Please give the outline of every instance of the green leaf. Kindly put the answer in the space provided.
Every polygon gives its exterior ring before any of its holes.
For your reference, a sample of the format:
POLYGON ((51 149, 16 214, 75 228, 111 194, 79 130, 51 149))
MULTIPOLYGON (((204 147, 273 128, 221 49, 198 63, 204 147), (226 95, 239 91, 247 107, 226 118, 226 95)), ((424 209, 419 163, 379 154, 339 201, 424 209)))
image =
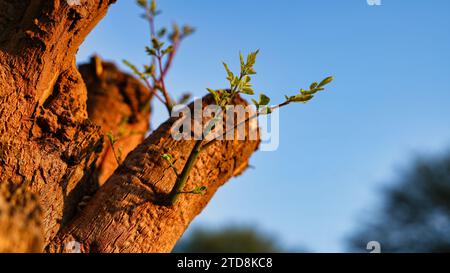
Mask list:
POLYGON ((272 113, 272 109, 270 107, 266 106, 265 106, 263 107, 262 107, 259 113, 261 115, 267 115, 272 113))
POLYGON ((318 87, 320 88, 332 82, 334 78, 331 76, 330 76, 326 78, 319 83, 318 87))
POLYGON ((162 158, 170 163, 172 163, 172 159, 173 159, 172 155, 168 154, 164 154, 160 156, 162 157, 162 158))
POLYGON ((154 15, 156 14, 156 10, 157 6, 156 7, 156 2, 155 0, 151 0, 150 9, 149 9, 152 14, 154 15))
POLYGON ((122 147, 118 147, 117 157, 118 161, 118 162, 122 162, 122 159, 123 151, 122 147))
POLYGON ((195 189, 190 192, 193 194, 197 194, 204 195, 206 193, 207 189, 207 187, 205 186, 198 186, 194 188, 195 189))
POLYGON ((240 62, 241 72, 245 70, 246 66, 246 64, 244 60, 244 58, 242 52, 240 52, 240 62))
POLYGON ((195 32, 195 28, 192 27, 188 25, 184 25, 183 28, 183 36, 187 36, 193 34, 195 32))
POLYGON ((242 88, 241 93, 249 95, 253 95, 254 93, 254 92, 253 88, 247 86, 247 87, 242 88))
POLYGON ((179 39, 180 37, 180 30, 179 26, 175 23, 173 23, 172 26, 173 31, 172 32, 169 36, 169 40, 173 43, 179 39))
POLYGON ((156 37, 153 37, 152 39, 152 43, 153 49, 159 50, 160 49, 163 47, 164 43, 159 41, 156 37))
POLYGON ((223 65, 227 73, 228 77, 233 78, 234 78, 234 75, 228 65, 224 62, 223 61, 223 65))
POLYGON ((246 66, 250 68, 251 66, 252 68, 255 63, 256 63, 256 59, 259 52, 259 49, 257 50, 256 51, 249 54, 248 53, 247 60, 246 66))
POLYGON ((154 64, 153 64, 149 66, 148 65, 144 65, 144 69, 145 69, 144 73, 150 76, 154 74, 156 69, 154 64))
POLYGON ((310 90, 314 90, 318 85, 318 83, 316 82, 312 83, 310 86, 310 90))
POLYGON ((139 6, 143 8, 146 8, 147 6, 147 1, 145 0, 138 0, 136 1, 139 6))
POLYGON ((259 97, 259 101, 257 102, 256 100, 252 99, 252 101, 256 106, 258 110, 262 109, 260 112, 260 114, 269 114, 272 112, 270 107, 266 106, 270 103, 270 98, 264 94, 262 92, 259 97))
POLYGON ((217 105, 220 105, 221 103, 221 99, 217 91, 210 88, 207 88, 207 91, 212 94, 217 105))
POLYGON ((317 89, 309 90, 300 89, 300 93, 304 95, 312 95, 316 93, 317 93, 318 90, 317 89))
POLYGON ((130 68, 133 72, 135 74, 141 78, 144 79, 146 78, 146 75, 140 71, 137 67, 128 61, 127 60, 123 60, 123 63, 130 68))
POLYGON ((145 49, 148 55, 153 56, 157 56, 157 51, 154 49, 147 46, 145 49))
POLYGON ((178 104, 185 104, 191 99, 192 95, 193 94, 187 93, 183 93, 178 101, 178 104))
POLYGON ((167 54, 171 54, 172 53, 174 49, 172 45, 169 46, 164 50, 162 52, 163 55, 167 54))
POLYGON ((257 74, 253 67, 247 69, 247 74, 249 75, 253 75, 257 74))
POLYGON ((262 92, 259 97, 259 103, 257 104, 262 105, 268 105, 270 102, 270 98, 264 94, 262 92))
POLYGON ((167 33, 167 29, 165 28, 163 28, 159 30, 157 34, 158 37, 161 38, 167 33))
POLYGON ((110 143, 113 145, 115 144, 117 140, 113 134, 112 131, 110 131, 106 133, 106 135, 110 143))
POLYGON ((313 97, 313 95, 303 94, 298 94, 300 95, 290 96, 292 97, 287 97, 287 100, 290 102, 294 102, 305 103, 312 99, 313 97))

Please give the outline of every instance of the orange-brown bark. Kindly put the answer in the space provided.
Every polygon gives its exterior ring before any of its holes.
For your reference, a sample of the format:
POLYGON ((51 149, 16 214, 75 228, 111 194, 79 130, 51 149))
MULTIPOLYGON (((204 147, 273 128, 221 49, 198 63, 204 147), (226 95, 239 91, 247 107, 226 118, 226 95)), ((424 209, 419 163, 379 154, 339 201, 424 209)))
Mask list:
POLYGON ((87 34, 105 14, 108 7, 113 1, 81 1, 82 5, 69 5, 67 1, 54 0, 12 1, 0 0, 0 158, 1 166, 0 171, 1 183, 12 183, 16 185, 27 183, 30 190, 38 195, 43 212, 44 239, 48 240, 54 236, 61 226, 74 214, 76 206, 82 196, 93 187, 87 178, 97 157, 96 152, 101 144, 101 135, 98 127, 88 120, 86 106, 87 93, 85 85, 75 65, 75 53, 87 34))
POLYGON ((113 63, 107 62, 103 62, 98 56, 94 56, 89 63, 81 65, 79 69, 87 87, 88 93, 87 107, 89 119, 97 125, 101 127, 103 134, 110 132, 117 140, 113 150, 106 136, 104 137, 103 148, 97 161, 96 172, 99 184, 102 185, 111 175, 118 166, 116 156, 123 160, 127 155, 143 141, 146 133, 149 129, 150 113, 150 101, 152 97, 152 93, 138 80, 134 77, 120 71, 113 63))
MULTIPOLYGON (((207 204, 218 188, 232 177, 241 173, 248 165, 249 158, 258 147, 260 141, 247 139, 240 141, 218 141, 201 154, 187 182, 186 190, 192 189, 196 186, 208 186, 207 195, 196 195, 184 194, 174 206, 167 206, 163 201, 174 185, 176 177, 175 173, 160 156, 165 153, 171 153, 177 160, 175 165, 178 170, 182 169, 189 154, 193 147, 195 140, 174 140, 171 135, 171 127, 176 119, 172 118, 162 125, 154 132, 136 149, 128 155, 125 161, 107 182, 96 194, 88 205, 83 211, 54 241, 47 249, 51 252, 59 252, 68 250, 64 247, 74 241, 80 243, 82 251, 89 252, 169 252, 194 218, 207 204)), ((212 102, 212 96, 207 96, 204 106, 212 102)), ((242 99, 236 98, 235 104, 246 104, 242 99)))
MULTIPOLYGON (((188 181, 187 188, 205 184, 209 189, 205 196, 183 195, 174 207, 164 206, 157 200, 169 192, 175 181, 175 174, 160 157, 161 153, 170 152, 179 159, 175 165, 181 170, 194 141, 176 141, 170 138, 170 127, 175 119, 170 119, 127 156, 122 165, 107 179, 115 167, 104 140, 104 132, 111 130, 116 135, 126 132, 116 146, 123 145, 124 155, 140 142, 147 128, 148 106, 148 93, 137 80, 118 71, 105 63, 101 74, 96 70, 89 72, 89 67, 82 68, 83 78, 75 64, 76 51, 88 33, 106 13, 113 0, 82 0, 78 6, 75 1, 51 0, 0 0, 0 185, 7 185, 8 193, 0 198, 0 212, 11 211, 12 200, 23 200, 12 196, 36 196, 36 201, 13 217, 0 219, 1 224, 6 231, 0 229, 0 241, 4 249, 20 251, 35 251, 44 244, 50 252, 62 252, 70 239, 78 240, 85 251, 106 252, 157 252, 170 250, 192 220, 206 205, 218 187, 245 168, 251 155, 258 146, 258 141, 220 141, 208 148, 200 157, 188 181), (12 229, 19 230, 18 237, 24 236, 23 223, 30 223, 29 239, 24 238, 24 245, 15 244, 16 237, 6 238, 12 229), (76 212, 83 197, 97 192, 80 214, 76 212), (105 98, 101 92, 104 86, 113 91, 105 98), (108 75, 111 71, 116 74, 111 80, 108 75), (100 181, 94 176, 97 170, 100 174, 100 181), (107 182, 98 189, 98 183, 107 182), (89 96, 85 80, 90 90, 89 96)), ((245 103, 239 99, 235 103, 245 103)))
POLYGON ((0 253, 9 252, 41 252, 43 248, 44 244, 42 224, 42 217, 40 208, 35 194, 30 193, 22 187, 16 187, 10 184, 0 184, 0 253))

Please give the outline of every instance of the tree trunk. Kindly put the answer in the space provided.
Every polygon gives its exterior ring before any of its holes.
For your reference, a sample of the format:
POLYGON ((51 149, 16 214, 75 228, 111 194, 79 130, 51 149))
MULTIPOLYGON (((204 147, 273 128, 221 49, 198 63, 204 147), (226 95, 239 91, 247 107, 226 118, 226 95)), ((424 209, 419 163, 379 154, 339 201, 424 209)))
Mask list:
MULTIPOLYGON (((75 1, 47 0, 22 0, 18 1, 0 0, 0 183, 4 188, 0 195, 0 251, 38 251, 45 244, 50 252, 67 251, 67 244, 74 240, 80 243, 83 251, 98 252, 153 252, 169 251, 193 219, 208 202, 218 187, 247 166, 248 159, 258 146, 258 141, 219 141, 202 154, 189 178, 187 186, 206 185, 210 188, 205 196, 183 195, 174 207, 166 206, 158 201, 160 196, 168 193, 175 182, 174 173, 160 157, 161 153, 169 151, 177 157, 176 167, 181 169, 193 145, 193 141, 174 141, 170 135, 170 127, 175 119, 170 119, 142 142, 148 127, 150 93, 134 78, 120 72, 115 67, 96 58, 78 70, 75 63, 75 55, 79 46, 90 31, 106 13, 113 0, 93 0, 75 1), (118 147, 122 148, 124 156, 132 151, 116 171, 112 174, 117 165, 116 159, 103 135, 109 131, 119 137, 118 147), (85 207, 78 206, 84 197, 95 194, 85 207), (13 217, 3 217, 13 211, 18 213, 13 217), (22 245, 17 244, 19 236, 24 240, 22 245), (18 230, 14 236, 10 230, 18 230), (24 230, 29 225, 29 233, 24 230)), ((245 103, 239 97, 235 103, 245 103)))
MULTIPOLYGON (((88 92, 87 108, 88 114, 90 120, 101 127, 103 134, 110 133, 118 139, 115 145, 116 153, 120 153, 123 158, 143 141, 146 133, 149 129, 150 111, 150 102, 153 96, 151 92, 139 81, 132 76, 119 71, 117 67, 112 63, 102 61, 98 56, 91 57, 91 62, 80 66, 80 72, 86 84, 88 92)), ((105 137, 102 151, 97 162, 96 173, 99 185, 103 185, 118 166, 116 156, 108 140, 105 137)))

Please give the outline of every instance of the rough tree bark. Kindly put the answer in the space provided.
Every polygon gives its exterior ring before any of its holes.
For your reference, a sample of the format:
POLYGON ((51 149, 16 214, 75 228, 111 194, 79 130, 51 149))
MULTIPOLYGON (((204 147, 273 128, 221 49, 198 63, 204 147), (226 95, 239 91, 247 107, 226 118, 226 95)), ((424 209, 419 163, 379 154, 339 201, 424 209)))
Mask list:
MULTIPOLYGON (((110 132, 118 139, 115 145, 114 145, 123 158, 143 141, 146 133, 149 129, 150 111, 150 102, 153 96, 151 92, 139 81, 134 77, 120 71, 113 63, 107 62, 103 62, 97 55, 91 58, 90 63, 84 64, 79 67, 80 72, 86 84, 88 92, 87 109, 89 119, 95 124, 100 126, 103 134, 110 132)), ((118 163, 111 146, 105 138, 103 148, 96 165, 96 170, 95 177, 98 181, 99 185, 103 185, 117 167, 118 163)))
MULTIPOLYGON (((116 134, 122 134, 124 155, 142 141, 150 110, 144 106, 150 98, 148 92, 132 77, 122 74, 109 64, 101 64, 95 59, 88 65, 81 68, 82 77, 75 64, 76 51, 88 33, 106 13, 113 0, 89 0, 73 1, 51 0, 0 0, 0 182, 5 190, 0 191, 0 223, 4 229, 0 229, 0 251, 39 251, 44 244, 49 252, 64 251, 69 241, 74 240, 80 243, 83 251, 100 252, 125 252, 170 251, 190 222, 208 202, 218 187, 247 166, 248 159, 258 146, 258 141, 231 141, 217 142, 202 155, 190 177, 187 187, 200 184, 210 186, 206 196, 183 196, 178 204, 172 207, 161 205, 158 197, 167 193, 175 181, 174 173, 160 158, 161 153, 169 151, 179 158, 177 168, 181 168, 192 147, 192 141, 174 141, 170 136, 171 119, 161 126, 130 154, 111 177, 116 164, 104 140, 103 132, 112 131, 116 134), (77 214, 78 206, 83 196, 95 194, 84 209, 77 214), (18 230, 17 238, 30 234, 20 247, 9 232, 12 228, 18 230), (25 217, 30 223, 30 232, 22 231, 25 217), (85 81, 89 88, 89 102, 87 103, 88 94, 85 81), (15 217, 3 217, 15 213, 15 217)), ((240 98, 235 103, 244 103, 240 98)))
MULTIPOLYGON (((196 186, 208 186, 207 195, 183 195, 175 206, 167 206, 161 201, 169 193, 176 179, 175 174, 160 156, 165 153, 171 153, 177 160, 175 166, 178 170, 182 169, 189 154, 193 147, 195 140, 174 140, 171 136, 171 127, 175 119, 170 119, 149 136, 139 147, 129 154, 124 163, 97 193, 93 199, 78 217, 64 230, 57 236, 48 250, 52 252, 65 251, 64 247, 73 241, 80 243, 83 251, 108 252, 166 252, 170 251, 194 217, 202 210, 219 187, 233 176, 240 174, 248 165, 248 159, 260 142, 255 140, 251 141, 247 137, 245 141, 221 141, 211 146, 202 153, 187 182, 186 189, 192 189, 196 186)), ((213 102, 212 97, 208 96, 202 101, 205 105, 213 102)), ((242 99, 236 98, 235 104, 245 104, 242 99)))
POLYGON ((11 183, 17 185, 28 183, 30 190, 38 195, 43 212, 43 227, 46 241, 55 236, 61 226, 71 218, 80 199, 92 186, 87 178, 95 162, 102 138, 98 127, 88 120, 86 108, 86 88, 75 64, 75 54, 86 35, 105 14, 112 1, 84 1, 82 6, 69 6, 66 1, 24 1, 11 1, 1 0, 0 5, 0 99, 0 143, 2 167, 0 175, 3 183, 11 183))
POLYGON ((0 253, 7 252, 41 252, 44 245, 42 224, 41 223, 41 211, 35 194, 30 193, 23 187, 10 188, 11 185, 4 183, 0 185, 0 253))

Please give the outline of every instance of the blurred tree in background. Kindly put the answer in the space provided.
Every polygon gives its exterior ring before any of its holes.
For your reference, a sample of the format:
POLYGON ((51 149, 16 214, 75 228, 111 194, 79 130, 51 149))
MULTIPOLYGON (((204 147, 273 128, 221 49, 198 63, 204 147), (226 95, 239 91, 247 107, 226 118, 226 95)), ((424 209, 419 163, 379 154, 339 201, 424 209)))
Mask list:
POLYGON ((275 239, 265 234, 248 227, 227 227, 219 230, 211 230, 203 228, 198 228, 195 230, 186 238, 181 239, 175 247, 173 252, 182 253, 271 253, 284 252, 278 244, 277 244, 275 239))
POLYGON ((379 214, 373 214, 365 226, 356 233, 351 239, 351 251, 365 251, 367 242, 375 240, 381 243, 381 252, 450 252, 450 152, 446 156, 432 159, 419 159, 413 165, 401 178, 395 185, 385 190, 384 204, 379 214))

